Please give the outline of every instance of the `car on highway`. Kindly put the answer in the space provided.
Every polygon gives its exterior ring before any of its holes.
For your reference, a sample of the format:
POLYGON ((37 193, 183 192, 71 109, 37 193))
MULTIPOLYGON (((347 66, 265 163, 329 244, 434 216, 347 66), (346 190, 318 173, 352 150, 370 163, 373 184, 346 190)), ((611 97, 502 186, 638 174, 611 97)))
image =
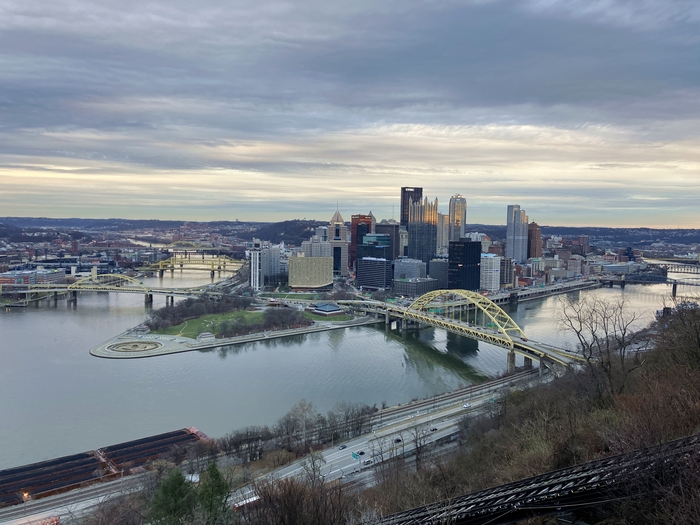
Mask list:
POLYGON ((343 450, 347 448, 347 445, 340 445, 339 448, 339 450, 343 450))
POLYGON ((397 437, 397 438, 394 439, 394 443, 401 443, 402 441, 402 439, 397 437))
POLYGON ((471 404, 469 403, 464 403, 463 406, 463 408, 471 408, 471 404))
POLYGON ((438 428, 437 427, 433 427, 429 429, 431 430, 429 431, 434 432, 438 430, 438 428))
POLYGON ((361 456, 365 454, 366 453, 362 450, 358 451, 357 454, 361 456))
POLYGON ((363 461, 364 466, 365 465, 369 465, 372 464, 372 460, 371 459, 367 459, 363 461))

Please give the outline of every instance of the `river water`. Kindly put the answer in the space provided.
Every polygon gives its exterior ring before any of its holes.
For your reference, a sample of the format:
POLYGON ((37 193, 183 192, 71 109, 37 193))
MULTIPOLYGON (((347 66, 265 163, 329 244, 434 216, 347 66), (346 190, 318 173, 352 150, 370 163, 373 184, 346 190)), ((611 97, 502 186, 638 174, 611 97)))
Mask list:
MULTIPOLYGON (((90 348, 143 321, 146 313, 141 295, 82 293, 75 308, 63 301, 0 312, 0 469, 71 454, 193 425, 213 438, 251 424, 272 424, 302 398, 312 401, 322 413, 339 401, 392 405, 437 394, 504 372, 507 360, 505 350, 433 329, 423 330, 420 335, 386 332, 383 326, 351 328, 206 351, 130 360, 99 359, 88 354, 90 348)), ((555 321, 558 300, 552 297, 518 305, 510 314, 532 340, 573 348, 571 335, 561 332, 555 321)), ((628 285, 624 292, 618 288, 579 292, 614 297, 624 294, 634 309, 648 321, 670 296, 670 285, 628 285)), ((210 280, 177 274, 162 281, 164 286, 193 286, 210 280)), ((700 288, 680 287, 678 294, 690 295, 700 288)), ((155 296, 154 307, 164 306, 164 298, 155 296)))

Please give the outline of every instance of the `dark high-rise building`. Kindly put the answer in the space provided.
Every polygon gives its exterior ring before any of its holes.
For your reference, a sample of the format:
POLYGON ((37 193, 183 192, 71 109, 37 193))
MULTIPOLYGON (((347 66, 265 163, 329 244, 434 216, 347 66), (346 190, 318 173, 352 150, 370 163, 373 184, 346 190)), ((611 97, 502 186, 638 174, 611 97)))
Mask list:
POLYGON ((374 233, 375 219, 371 212, 367 215, 361 214, 356 214, 351 216, 351 238, 349 250, 349 263, 350 267, 354 266, 356 258, 356 249, 358 244, 362 244, 364 235, 374 233))
POLYGON ((437 198, 431 204, 426 197, 423 202, 412 202, 409 208, 408 237, 408 257, 418 259, 426 263, 434 257, 437 247, 438 202, 437 198))
POLYGON ((480 287, 481 242, 462 240, 449 243, 448 270, 448 283, 449 289, 461 289, 474 291, 478 291, 480 287))
POLYGON ((399 251, 400 245, 399 223, 387 223, 383 222, 375 224, 375 233, 389 235, 392 255, 390 259, 394 260, 398 258, 400 254, 399 251))
POLYGON ((392 255, 389 235, 383 234, 369 234, 369 233, 364 236, 364 242, 356 246, 356 256, 358 260, 364 257, 383 258, 390 260, 392 260, 391 254, 392 255))
POLYGON ((400 227, 408 228, 410 206, 412 202, 420 202, 422 199, 422 194, 423 188, 415 187, 402 187, 401 192, 400 227))
POLYGON ((542 243, 541 230, 538 224, 532 221, 528 226, 528 243, 527 258, 542 258, 542 243))
POLYGON ((392 262, 382 258, 363 257, 357 259, 357 285, 363 288, 376 289, 391 289, 392 283, 392 262))
POLYGON ((446 289, 449 287, 448 282, 448 276, 449 262, 445 259, 434 259, 429 262, 429 277, 437 280, 437 289, 446 289))

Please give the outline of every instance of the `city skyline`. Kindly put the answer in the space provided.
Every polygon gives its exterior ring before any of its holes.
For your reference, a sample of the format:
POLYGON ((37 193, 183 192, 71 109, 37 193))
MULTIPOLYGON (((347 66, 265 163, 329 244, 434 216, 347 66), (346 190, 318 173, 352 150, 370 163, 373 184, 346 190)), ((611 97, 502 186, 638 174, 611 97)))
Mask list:
POLYGON ((452 194, 466 195, 470 223, 502 224, 505 206, 516 201, 543 225, 700 228, 696 204, 700 189, 700 87, 698 32, 700 9, 692 0, 632 2, 617 0, 519 2, 504 0, 332 4, 241 1, 231 5, 183 0, 150 3, 68 0, 49 3, 6 1, 0 9, 2 80, 0 87, 0 209, 3 216, 275 221, 296 218, 327 220, 339 205, 346 215, 371 212, 378 218, 400 218, 399 187, 416 187, 446 203, 452 194))

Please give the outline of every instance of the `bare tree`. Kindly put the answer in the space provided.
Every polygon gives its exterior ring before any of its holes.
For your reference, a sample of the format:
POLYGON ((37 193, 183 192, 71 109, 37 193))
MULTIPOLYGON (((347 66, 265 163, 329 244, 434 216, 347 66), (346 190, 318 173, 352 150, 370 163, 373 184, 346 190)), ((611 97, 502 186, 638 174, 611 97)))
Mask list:
POLYGON ((409 428, 408 432, 413 442, 416 460, 416 469, 420 471, 424 457, 427 439, 430 432, 428 423, 417 423, 417 424, 409 428))
POLYGON ((639 345, 645 341, 646 332, 640 330, 640 317, 628 307, 624 297, 612 301, 590 295, 579 297, 568 295, 560 298, 558 315, 560 324, 574 333, 579 343, 578 351, 583 358, 595 382, 596 392, 600 398, 611 398, 624 392, 630 375, 643 364, 639 345))
POLYGON ((673 307, 663 308, 664 315, 658 319, 657 324, 659 335, 659 345, 665 356, 669 356, 674 363, 686 364, 696 369, 700 368, 700 306, 694 302, 682 302, 674 301, 673 307))

